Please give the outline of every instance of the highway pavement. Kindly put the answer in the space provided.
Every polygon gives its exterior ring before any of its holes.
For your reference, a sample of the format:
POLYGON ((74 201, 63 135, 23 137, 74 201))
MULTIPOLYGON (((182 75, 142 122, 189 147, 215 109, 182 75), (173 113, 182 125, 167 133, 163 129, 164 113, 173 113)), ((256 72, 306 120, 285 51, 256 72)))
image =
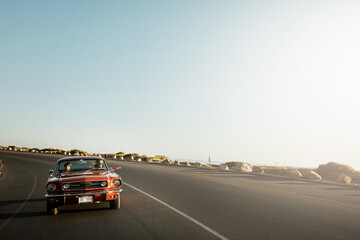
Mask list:
POLYGON ((120 209, 109 209, 108 203, 76 205, 60 207, 58 216, 46 216, 45 185, 49 175, 48 170, 54 167, 56 160, 65 156, 57 155, 0 151, 0 157, 4 164, 3 175, 0 179, 0 239, 130 239, 302 239, 360 239, 360 187, 344 186, 313 181, 305 181, 268 176, 188 167, 113 160, 107 161, 110 166, 123 168, 116 171, 122 178, 124 182, 120 209))

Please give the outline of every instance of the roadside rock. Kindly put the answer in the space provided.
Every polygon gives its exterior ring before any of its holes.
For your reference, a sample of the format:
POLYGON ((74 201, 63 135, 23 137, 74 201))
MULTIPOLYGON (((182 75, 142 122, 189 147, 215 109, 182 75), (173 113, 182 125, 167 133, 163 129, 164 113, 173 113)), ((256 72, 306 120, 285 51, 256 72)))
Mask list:
POLYGON ((105 154, 105 158, 110 158, 108 159, 112 158, 110 159, 116 159, 116 155, 114 154, 105 154))
POLYGON ((287 171, 287 175, 290 177, 295 178, 301 178, 302 176, 302 174, 296 169, 290 169, 287 171))
POLYGON ((182 162, 179 164, 187 166, 191 166, 192 165, 188 162, 182 162))
POLYGON ((304 179, 317 180, 322 180, 322 177, 320 175, 313 171, 308 171, 304 173, 303 176, 304 179))
POLYGON ((355 184, 360 185, 360 171, 354 171, 350 173, 346 176, 348 176, 352 179, 352 183, 355 184))
POLYGON ((220 169, 218 170, 229 170, 228 166, 225 164, 220 164, 218 168, 220 169))
POLYGON ((167 159, 166 159, 161 163, 171 164, 173 162, 171 160, 167 159))
POLYGON ((199 167, 212 168, 212 166, 207 164, 203 164, 199 162, 196 162, 194 165, 194 166, 199 167))
POLYGON ((254 173, 265 173, 264 169, 262 167, 258 166, 253 166, 252 171, 254 173))
POLYGON ((340 183, 350 184, 352 180, 350 177, 344 174, 342 174, 337 178, 337 182, 340 183))
POLYGON ((328 162, 330 163, 319 165, 319 166, 316 171, 317 173, 323 177, 323 179, 333 181, 337 181, 340 175, 344 174, 346 175, 350 175, 350 174, 353 170, 353 168, 349 166, 340 164, 333 162, 328 162))
POLYGON ((252 165, 248 163, 244 162, 226 162, 228 163, 224 163, 229 167, 229 169, 245 172, 250 172, 254 171, 252 169, 252 165))
POLYGON ((206 168, 213 168, 213 166, 209 164, 201 164, 201 167, 206 168))
POLYGON ((158 158, 147 158, 146 161, 150 162, 150 161, 154 163, 163 163, 163 160, 158 158))

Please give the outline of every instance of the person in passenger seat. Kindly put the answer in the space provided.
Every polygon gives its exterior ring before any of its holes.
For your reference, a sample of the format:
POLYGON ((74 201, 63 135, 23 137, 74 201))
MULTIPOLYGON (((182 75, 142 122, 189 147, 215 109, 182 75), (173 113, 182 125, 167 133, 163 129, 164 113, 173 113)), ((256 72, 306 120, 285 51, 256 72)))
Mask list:
POLYGON ((98 159, 98 161, 97 159, 93 167, 95 169, 103 169, 104 163, 102 159, 98 159))

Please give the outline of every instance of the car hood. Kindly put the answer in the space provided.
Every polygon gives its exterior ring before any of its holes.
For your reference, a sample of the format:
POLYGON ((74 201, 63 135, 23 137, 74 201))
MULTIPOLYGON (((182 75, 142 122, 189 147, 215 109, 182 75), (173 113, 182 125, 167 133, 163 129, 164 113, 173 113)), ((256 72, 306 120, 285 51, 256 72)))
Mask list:
POLYGON ((111 177, 115 177, 114 173, 106 171, 92 171, 88 172, 80 172, 64 173, 58 174, 54 176, 49 179, 49 182, 57 181, 66 182, 74 182, 93 181, 108 181, 111 177))

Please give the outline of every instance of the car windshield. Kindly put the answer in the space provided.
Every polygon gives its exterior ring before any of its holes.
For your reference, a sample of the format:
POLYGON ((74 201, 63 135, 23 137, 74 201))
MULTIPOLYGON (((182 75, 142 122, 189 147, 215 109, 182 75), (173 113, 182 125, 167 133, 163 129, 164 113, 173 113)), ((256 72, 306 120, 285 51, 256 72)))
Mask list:
POLYGON ((57 166, 56 167, 56 173, 72 172, 83 171, 107 171, 108 169, 103 159, 70 159, 68 160, 58 162, 57 166))

